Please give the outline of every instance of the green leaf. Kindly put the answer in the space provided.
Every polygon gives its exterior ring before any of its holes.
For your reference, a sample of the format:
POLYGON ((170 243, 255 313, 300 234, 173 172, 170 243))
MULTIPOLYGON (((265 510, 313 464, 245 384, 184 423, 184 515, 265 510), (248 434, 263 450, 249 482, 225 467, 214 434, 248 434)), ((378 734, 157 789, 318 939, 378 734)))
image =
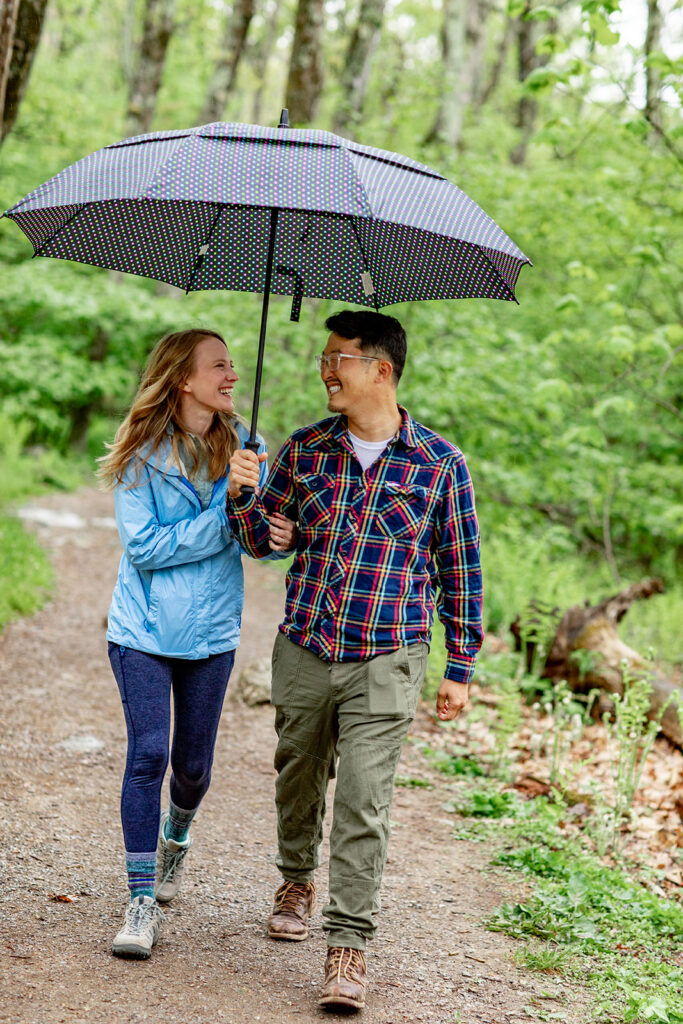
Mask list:
POLYGON ((582 304, 578 296, 572 293, 568 293, 560 297, 555 303, 555 310, 559 312, 569 310, 580 309, 582 304))
POLYGON ((596 41, 600 44, 606 46, 612 46, 619 42, 620 37, 618 33, 611 30, 607 20, 603 14, 597 12, 590 15, 588 20, 590 29, 594 34, 596 41))
POLYGON ((542 5, 528 10, 524 15, 524 20, 534 20, 538 21, 549 20, 559 17, 559 8, 552 6, 544 6, 542 5))

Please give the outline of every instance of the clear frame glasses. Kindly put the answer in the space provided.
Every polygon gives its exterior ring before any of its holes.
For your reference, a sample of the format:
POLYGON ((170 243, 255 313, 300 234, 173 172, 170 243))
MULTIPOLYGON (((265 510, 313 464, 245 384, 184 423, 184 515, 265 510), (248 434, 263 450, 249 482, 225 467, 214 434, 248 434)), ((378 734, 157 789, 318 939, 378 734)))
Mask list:
POLYGON ((336 353, 317 355, 315 357, 316 366, 319 371, 326 370, 334 371, 338 370, 342 359, 358 359, 366 361, 386 361, 378 357, 362 356, 336 352, 336 353))

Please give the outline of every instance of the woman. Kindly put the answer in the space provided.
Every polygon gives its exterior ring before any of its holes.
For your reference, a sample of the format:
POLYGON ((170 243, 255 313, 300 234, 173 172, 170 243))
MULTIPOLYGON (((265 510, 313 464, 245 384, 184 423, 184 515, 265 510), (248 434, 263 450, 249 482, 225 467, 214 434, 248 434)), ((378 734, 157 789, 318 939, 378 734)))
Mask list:
MULTIPOLYGON (((168 335, 155 346, 131 410, 119 430, 99 473, 107 486, 114 489, 117 523, 124 551, 109 613, 109 657, 122 699, 128 734, 128 752, 122 790, 121 809, 130 897, 124 923, 111 945, 115 955, 146 959, 157 942, 162 915, 158 903, 167 903, 178 893, 185 857, 191 845, 189 826, 209 785, 217 728, 239 638, 243 593, 241 550, 230 529, 225 509, 229 456, 247 440, 247 430, 234 415, 233 388, 238 379, 223 338, 214 331, 190 330, 168 335), (160 792, 168 760, 171 691, 174 709, 169 810, 160 817, 160 792)), ((281 552, 293 547, 296 526, 283 516, 272 517, 271 547, 281 552)), ((262 454, 261 483, 268 471, 262 454)))

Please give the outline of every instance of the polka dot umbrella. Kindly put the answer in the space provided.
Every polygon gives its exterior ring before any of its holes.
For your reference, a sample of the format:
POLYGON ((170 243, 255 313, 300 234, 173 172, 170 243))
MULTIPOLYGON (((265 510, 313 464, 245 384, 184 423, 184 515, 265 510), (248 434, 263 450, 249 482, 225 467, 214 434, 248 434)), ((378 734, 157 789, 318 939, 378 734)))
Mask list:
POLYGON ((277 129, 238 123, 215 123, 194 128, 141 135, 106 147, 68 167, 6 211, 34 244, 34 255, 68 259, 161 280, 186 290, 223 289, 262 292, 264 296, 250 440, 255 439, 269 294, 293 295, 292 319, 298 319, 302 295, 341 300, 376 308, 411 300, 483 297, 516 301, 514 291, 520 268, 531 262, 487 214, 460 189, 429 168, 398 154, 358 144, 325 131, 288 128, 286 110, 277 129))

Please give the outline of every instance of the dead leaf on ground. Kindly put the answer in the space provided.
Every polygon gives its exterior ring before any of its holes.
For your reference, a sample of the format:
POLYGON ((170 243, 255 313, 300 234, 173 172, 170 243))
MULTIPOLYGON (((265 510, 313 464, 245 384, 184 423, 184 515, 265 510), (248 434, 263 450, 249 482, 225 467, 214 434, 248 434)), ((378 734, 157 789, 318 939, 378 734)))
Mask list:
POLYGON ((74 903, 77 899, 77 897, 64 894, 59 894, 53 893, 48 895, 48 899, 55 902, 74 903))
POLYGON ((513 788, 523 795, 529 798, 534 798, 540 796, 546 796, 550 795, 551 791, 550 785, 542 780, 530 775, 520 777, 514 784, 513 788))

